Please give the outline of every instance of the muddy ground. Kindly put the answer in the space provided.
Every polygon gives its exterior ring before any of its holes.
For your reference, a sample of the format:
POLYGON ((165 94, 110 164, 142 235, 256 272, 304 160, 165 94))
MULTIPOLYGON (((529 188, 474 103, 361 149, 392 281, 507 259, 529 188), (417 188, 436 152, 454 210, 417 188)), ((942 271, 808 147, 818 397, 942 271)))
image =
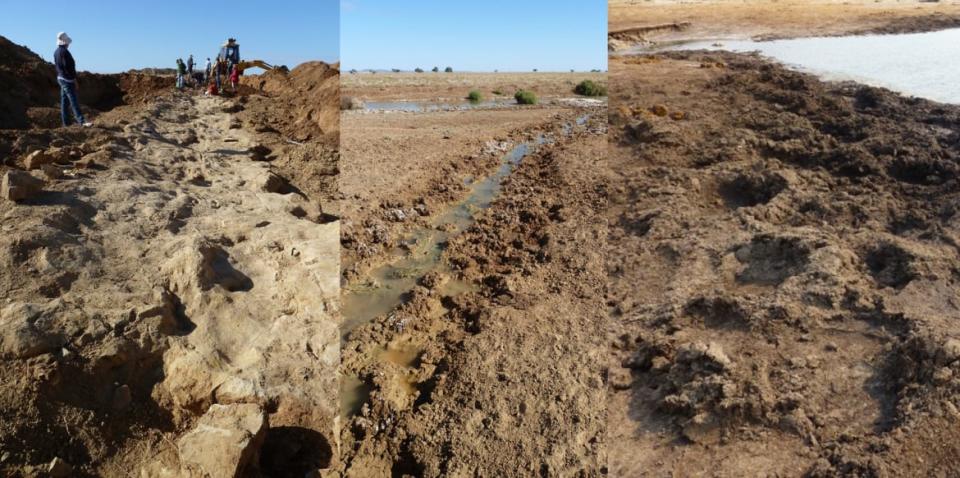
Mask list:
POLYGON ((731 39, 766 39, 874 33, 905 33, 930 31, 960 26, 960 1, 888 0, 780 0, 775 2, 764 0, 610 0, 608 13, 611 50, 620 50, 641 44, 651 46, 694 40, 731 39))
MULTIPOLYGON (((533 474, 599 476, 605 460, 602 451, 603 410, 594 406, 603 400, 602 310, 603 262, 598 254, 585 254, 578 245, 604 236, 604 224, 596 220, 603 194, 594 180, 605 150, 606 110, 603 106, 577 108, 550 105, 507 109, 420 113, 345 111, 343 118, 343 245, 345 304, 352 294, 380 286, 369 274, 379 265, 424 253, 424 244, 435 234, 445 234, 436 266, 395 273, 414 274, 417 280, 399 306, 345 332, 342 361, 344 421, 341 447, 343 476, 528 476, 533 474), (461 208, 478 219, 472 224, 440 225, 483 180, 496 174, 511 149, 542 137, 546 142, 532 148, 507 177, 488 208, 461 208)), ((346 79, 344 93, 370 99, 382 95, 378 86, 367 92, 346 79)), ((434 99, 453 96, 446 85, 429 93, 417 87, 410 91, 415 98, 434 99)), ((572 85, 541 89, 569 96, 572 85)), ((350 322, 351 310, 345 305, 344 320, 350 322)))
MULTIPOLYGON (((171 84, 142 74, 132 88, 121 81, 114 107, 95 115, 93 128, 47 128, 24 121, 32 129, 0 130, 4 180, 26 185, 17 201, 0 199, 3 226, 0 283, 5 301, 0 306, 0 474, 11 476, 297 476, 336 464, 339 266, 339 221, 322 211, 334 188, 283 166, 316 160, 329 175, 336 172, 335 130, 314 126, 307 138, 305 122, 293 117, 288 124, 272 120, 270 100, 312 102, 308 109, 337 112, 336 101, 316 102, 303 91, 254 93, 236 98, 208 97, 189 92, 173 93, 171 84), (42 191, 29 185, 43 180, 42 191)), ((26 102, 27 107, 49 107, 44 96, 26 102)), ((329 78, 326 66, 312 65, 318 76, 329 78)), ((291 72, 290 83, 304 79, 291 72)), ((39 89, 30 83, 20 90, 39 89)))
POLYGON ((614 185, 610 195, 608 252, 609 302, 612 314, 608 444, 611 475, 754 476, 759 469, 771 476, 951 476, 956 473, 960 424, 960 337, 955 322, 960 316, 956 295, 960 257, 957 240, 957 187, 960 152, 960 107, 901 97, 889 91, 852 84, 826 84, 754 56, 723 53, 681 52, 611 59, 610 169, 614 185))

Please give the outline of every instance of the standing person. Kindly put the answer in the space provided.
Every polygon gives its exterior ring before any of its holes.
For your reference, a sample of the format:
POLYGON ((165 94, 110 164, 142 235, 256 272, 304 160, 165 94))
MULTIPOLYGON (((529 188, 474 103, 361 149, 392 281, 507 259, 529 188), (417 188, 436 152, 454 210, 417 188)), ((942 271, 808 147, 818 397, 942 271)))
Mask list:
POLYGON ((178 58, 176 62, 177 66, 176 89, 182 89, 184 85, 184 76, 186 72, 186 67, 182 59, 178 58))
POLYGON ((231 84, 233 93, 237 93, 237 87, 238 85, 240 72, 239 65, 234 64, 230 75, 231 84))
POLYGON ((187 70, 190 78, 193 78, 194 68, 194 61, 193 56, 194 55, 190 54, 187 61, 187 70))
POLYGON ((211 75, 211 61, 209 57, 207 57, 205 66, 204 83, 209 83, 211 75))
POLYGON ((222 77, 226 75, 226 63, 224 59, 218 58, 215 66, 216 72, 216 82, 218 91, 222 91, 222 77))
POLYGON ((60 87, 61 97, 61 118, 63 126, 69 126, 68 105, 71 109, 77 123, 85 127, 90 127, 91 123, 86 122, 80 108, 77 96, 77 77, 74 59, 68 49, 73 40, 64 31, 57 34, 58 47, 54 54, 54 58, 57 75, 57 80, 60 87))

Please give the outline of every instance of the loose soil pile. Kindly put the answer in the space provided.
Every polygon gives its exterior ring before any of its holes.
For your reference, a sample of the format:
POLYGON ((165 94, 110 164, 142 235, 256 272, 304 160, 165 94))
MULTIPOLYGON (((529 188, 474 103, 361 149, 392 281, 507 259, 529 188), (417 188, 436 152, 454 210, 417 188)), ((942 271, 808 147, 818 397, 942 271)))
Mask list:
POLYGON ((639 477, 657 469, 680 475, 744 476, 763 471, 781 476, 947 476, 955 472, 960 431, 960 339, 956 293, 960 261, 957 220, 960 147, 960 107, 901 97, 889 91, 853 84, 827 84, 753 56, 719 53, 681 53, 612 59, 610 171, 615 182, 608 213, 611 229, 608 240, 609 302, 614 318, 608 386, 610 474, 639 477))
POLYGON ((242 77, 241 84, 249 89, 240 99, 242 106, 238 116, 246 127, 259 133, 263 156, 270 159, 274 168, 282 175, 290 179, 293 185, 319 202, 325 214, 339 216, 339 208, 336 203, 339 156, 339 64, 329 65, 322 62, 306 62, 289 71, 274 70, 261 75, 242 77), (337 109, 330 109, 331 104, 337 105, 337 109))

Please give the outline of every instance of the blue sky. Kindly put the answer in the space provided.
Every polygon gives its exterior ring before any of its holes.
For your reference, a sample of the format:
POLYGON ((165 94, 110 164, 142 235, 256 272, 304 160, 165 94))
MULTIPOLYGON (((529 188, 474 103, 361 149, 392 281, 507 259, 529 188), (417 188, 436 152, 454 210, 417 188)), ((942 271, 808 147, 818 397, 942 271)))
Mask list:
POLYGON ((413 69, 451 66, 458 71, 530 71, 535 68, 541 71, 555 71, 607 69, 607 0, 488 0, 480 1, 440 0, 341 0, 341 44, 342 70, 359 69, 413 69))
POLYGON ((117 72, 146 67, 175 67, 175 59, 193 54, 198 63, 216 54, 221 44, 231 35, 239 40, 242 58, 262 60, 291 67, 308 60, 338 61, 339 57, 339 0, 273 0, 269 2, 207 0, 195 1, 138 1, 100 0, 95 2, 54 0, 0 0, 0 33, 15 43, 26 46, 51 62, 57 32, 65 31, 75 40, 70 49, 77 61, 77 69, 98 72, 117 72))

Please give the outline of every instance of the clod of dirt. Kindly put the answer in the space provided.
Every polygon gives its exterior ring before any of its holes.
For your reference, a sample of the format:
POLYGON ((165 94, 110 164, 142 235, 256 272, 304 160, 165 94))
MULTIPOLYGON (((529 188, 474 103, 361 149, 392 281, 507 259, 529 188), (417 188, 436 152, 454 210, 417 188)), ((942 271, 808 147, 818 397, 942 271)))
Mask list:
POLYGON ((215 404, 199 419, 193 430, 182 436, 178 442, 179 455, 189 472, 212 478, 235 478, 243 475, 245 469, 255 460, 267 434, 267 425, 266 416, 259 406, 254 404, 219 405, 215 404))
POLYGON ((29 198, 39 193, 43 188, 45 184, 44 180, 36 177, 27 172, 15 170, 10 170, 4 174, 0 188, 0 196, 8 200, 14 201, 18 201, 29 198))
POLYGON ((37 150, 27 156, 24 161, 24 165, 27 170, 31 170, 40 169, 44 165, 49 164, 54 162, 54 158, 47 154, 41 150, 37 150))
POLYGON ((56 325, 53 310, 48 307, 44 308, 34 304, 14 303, 4 307, 0 313, 0 356, 7 358, 28 358, 47 353, 59 349, 67 340, 56 325))

